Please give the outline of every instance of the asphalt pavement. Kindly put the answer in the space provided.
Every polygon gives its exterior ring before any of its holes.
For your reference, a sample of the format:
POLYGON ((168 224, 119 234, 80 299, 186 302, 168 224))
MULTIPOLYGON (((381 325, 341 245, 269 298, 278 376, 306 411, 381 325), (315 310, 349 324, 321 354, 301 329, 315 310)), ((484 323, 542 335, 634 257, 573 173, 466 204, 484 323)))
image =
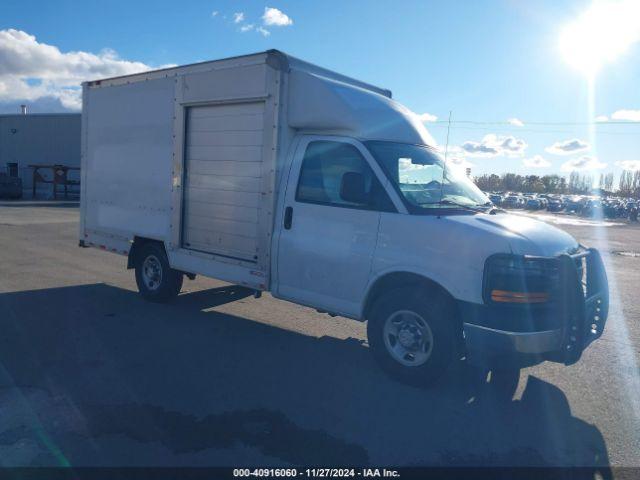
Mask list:
POLYGON ((435 388, 423 389, 406 386, 387 378, 374 363, 365 341, 364 323, 326 315, 264 295, 256 300, 247 289, 204 278, 185 282, 183 292, 172 305, 148 304, 137 294, 132 271, 127 271, 125 257, 77 246, 78 208, 74 202, 0 202, 0 466, 72 465, 77 466, 214 466, 323 465, 596 466, 606 474, 608 466, 640 467, 640 305, 640 226, 619 222, 578 221, 547 213, 543 218, 604 252, 612 289, 611 314, 603 337, 589 347, 578 364, 570 366, 546 363, 514 373, 490 372, 458 365, 435 388))

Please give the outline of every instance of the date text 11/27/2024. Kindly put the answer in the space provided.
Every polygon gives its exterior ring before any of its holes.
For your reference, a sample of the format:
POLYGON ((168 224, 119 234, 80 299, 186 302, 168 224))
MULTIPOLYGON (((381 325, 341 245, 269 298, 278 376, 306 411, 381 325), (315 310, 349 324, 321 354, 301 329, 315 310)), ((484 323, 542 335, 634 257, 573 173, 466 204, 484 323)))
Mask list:
POLYGON ((310 468, 302 470, 291 468, 277 468, 251 469, 242 468, 233 470, 233 476, 238 478, 245 477, 264 477, 268 478, 281 477, 334 478, 350 477, 377 478, 397 478, 401 476, 398 471, 393 469, 365 468, 360 469, 346 468, 310 468))

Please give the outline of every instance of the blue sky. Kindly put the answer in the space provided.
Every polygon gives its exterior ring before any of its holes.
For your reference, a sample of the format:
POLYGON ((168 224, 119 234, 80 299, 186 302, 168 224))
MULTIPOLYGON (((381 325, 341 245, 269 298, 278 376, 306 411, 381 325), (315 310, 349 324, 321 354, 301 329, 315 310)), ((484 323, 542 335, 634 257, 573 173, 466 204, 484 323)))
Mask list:
MULTIPOLYGON (((4 0, 0 20, 0 111, 14 111, 25 100, 36 111, 57 110, 77 106, 75 86, 79 80, 170 64, 182 64, 276 48, 309 61, 393 90, 394 97, 417 113, 435 116, 442 122, 452 110, 454 120, 450 139, 453 155, 460 163, 472 165, 473 174, 510 171, 518 173, 565 173, 572 168, 582 168, 585 173, 620 172, 623 166, 640 169, 640 124, 629 121, 640 117, 640 33, 629 41, 627 50, 601 68, 596 77, 591 109, 586 74, 572 67, 559 50, 559 38, 564 27, 580 19, 593 3, 589 1, 407 1, 223 1, 48 1, 4 0), (266 25, 263 16, 268 6, 287 16, 271 17, 284 25, 266 25), (603 114, 609 118, 592 128, 587 124, 603 114), (524 127, 506 123, 513 118, 520 119, 524 127), (617 113, 622 123, 611 123, 612 114, 617 113), (243 20, 234 23, 235 13, 243 13, 243 20)), ((445 143, 446 123, 426 122, 426 126, 440 144, 445 143)))

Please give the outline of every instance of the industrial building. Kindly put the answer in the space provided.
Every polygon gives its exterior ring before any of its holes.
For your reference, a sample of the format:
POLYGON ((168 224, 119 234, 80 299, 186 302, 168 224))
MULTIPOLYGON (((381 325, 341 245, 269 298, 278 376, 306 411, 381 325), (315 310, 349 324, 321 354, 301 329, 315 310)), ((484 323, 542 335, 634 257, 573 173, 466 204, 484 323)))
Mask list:
MULTIPOLYGON (((69 167, 79 168, 80 164, 81 113, 26 114, 26 110, 21 114, 0 114, 0 172, 19 177, 22 181, 23 194, 24 198, 30 198, 32 194, 33 169, 30 165, 63 165, 69 167)), ((53 188, 52 184, 38 184, 38 196, 48 198, 52 196, 53 188)), ((52 180, 53 169, 43 168, 37 172, 44 179, 52 180)), ((72 168, 69 172, 69 179, 79 181, 79 170, 72 168)))

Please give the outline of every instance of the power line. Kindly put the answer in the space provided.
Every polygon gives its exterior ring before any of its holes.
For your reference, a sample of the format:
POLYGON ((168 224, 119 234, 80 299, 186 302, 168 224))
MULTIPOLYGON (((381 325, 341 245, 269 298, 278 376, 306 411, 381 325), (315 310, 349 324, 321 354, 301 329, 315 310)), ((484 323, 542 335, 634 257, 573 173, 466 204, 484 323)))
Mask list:
MULTIPOLYGON (((640 125, 640 121, 624 121, 582 122, 531 122, 527 121, 522 123, 525 125, 550 126, 585 126, 596 125, 600 126, 615 125, 626 125, 635 126, 640 125)), ((486 121, 464 120, 456 120, 451 122, 454 124, 463 124, 486 125, 502 125, 520 129, 523 127, 504 121, 486 121)), ((447 124, 447 121, 439 120, 428 123, 443 124, 447 124)))
MULTIPOLYGON (((512 128, 518 132, 537 133, 555 133, 566 134, 575 132, 575 130, 552 130, 548 129, 544 130, 538 129, 529 129, 521 127, 514 127, 512 128)), ((466 130, 489 131, 496 131, 495 127, 490 128, 488 127, 456 126, 452 125, 450 129, 457 130, 466 130)), ((637 136, 639 132, 621 132, 599 131, 598 130, 597 135, 632 135, 637 136)), ((429 129, 432 128, 446 128, 447 124, 434 124, 437 122, 433 122, 425 126, 429 129)))

